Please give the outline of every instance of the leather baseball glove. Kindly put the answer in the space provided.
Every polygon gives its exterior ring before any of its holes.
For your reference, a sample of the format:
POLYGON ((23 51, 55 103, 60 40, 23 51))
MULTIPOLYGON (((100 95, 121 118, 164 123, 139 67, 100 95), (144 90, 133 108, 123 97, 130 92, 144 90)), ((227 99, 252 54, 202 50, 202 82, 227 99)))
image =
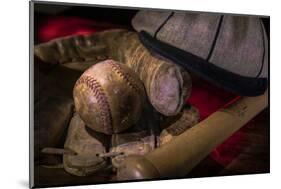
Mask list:
MULTIPOLYGON (((72 90, 76 81, 83 72, 91 66, 103 60, 112 59, 125 64, 131 68, 139 77, 143 83, 147 94, 147 101, 139 122, 130 129, 120 133, 107 136, 91 130, 77 114, 73 114, 73 110, 69 111, 70 116, 68 119, 73 115, 70 124, 60 124, 62 128, 62 132, 67 129, 67 135, 60 135, 65 142, 63 146, 58 147, 58 143, 51 145, 47 143, 41 146, 43 154, 58 154, 63 155, 63 162, 58 166, 52 166, 55 167, 63 168, 69 173, 79 176, 86 176, 108 168, 112 166, 115 169, 119 167, 126 156, 134 154, 143 155, 164 144, 174 136, 179 134, 195 124, 198 120, 198 112, 192 108, 184 107, 185 99, 190 95, 191 85, 191 80, 189 74, 180 67, 159 56, 150 53, 140 42, 136 33, 125 30, 108 30, 108 31, 97 33, 87 36, 75 36, 60 38, 35 46, 35 58, 41 62, 35 64, 39 67, 46 63, 49 66, 48 71, 47 88, 44 90, 51 91, 49 96, 54 96, 61 95, 62 97, 71 96, 72 90), (52 90, 52 85, 58 87, 59 94, 52 90), (52 73, 56 73, 55 80, 51 83, 52 73), (62 75, 57 73, 68 73, 62 75)), ((42 90, 39 84, 35 86, 38 99, 42 99, 42 90)), ((49 129, 45 125, 41 125, 42 128, 49 129)), ((36 111, 40 112, 41 108, 36 111)), ((71 102, 73 106, 73 98, 71 102)))

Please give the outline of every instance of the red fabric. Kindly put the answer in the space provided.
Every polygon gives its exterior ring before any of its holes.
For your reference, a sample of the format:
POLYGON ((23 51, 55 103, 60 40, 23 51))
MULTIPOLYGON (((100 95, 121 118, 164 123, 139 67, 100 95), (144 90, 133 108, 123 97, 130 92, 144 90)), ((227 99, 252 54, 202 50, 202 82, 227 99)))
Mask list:
POLYGON ((200 121, 201 121, 219 109, 232 100, 236 98, 236 95, 235 95, 215 86, 209 84, 209 83, 202 80, 197 80, 193 82, 192 87, 191 96, 187 99, 187 103, 188 103, 198 108, 198 109, 200 113, 200 121))
MULTIPOLYGON (((49 17, 38 30, 39 40, 43 42, 48 41, 55 38, 60 37, 79 34, 88 34, 103 30, 117 27, 110 24, 100 23, 92 20, 77 18, 79 17, 61 17, 58 16, 54 17, 49 17)), ((201 121, 220 108, 232 101, 236 96, 232 94, 201 80, 196 80, 193 84, 191 95, 189 99, 187 99, 187 103, 191 104, 198 108, 200 113, 200 119, 201 121)), ((210 156, 216 161, 222 165, 225 166, 233 160, 239 154, 241 149, 237 148, 239 143, 243 142, 245 140, 245 136, 241 132, 236 132, 236 133, 213 151, 210 156)))
POLYGON ((88 35, 86 34, 90 34, 107 29, 120 27, 112 24, 98 22, 88 19, 71 16, 72 17, 55 16, 51 16, 44 19, 44 20, 41 24, 41 26, 38 31, 39 40, 42 42, 45 42, 55 38, 67 36, 72 35, 83 34, 88 35))

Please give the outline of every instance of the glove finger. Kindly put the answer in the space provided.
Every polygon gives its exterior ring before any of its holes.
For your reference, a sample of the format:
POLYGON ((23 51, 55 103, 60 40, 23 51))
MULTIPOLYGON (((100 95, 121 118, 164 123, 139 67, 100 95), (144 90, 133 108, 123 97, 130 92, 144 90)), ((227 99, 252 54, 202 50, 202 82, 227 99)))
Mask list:
POLYGON ((34 52, 36 56, 40 58, 42 61, 53 64, 61 63, 62 64, 70 62, 90 60, 100 60, 100 57, 106 57, 107 53, 106 46, 105 44, 99 44, 97 39, 103 36, 99 34, 94 34, 91 36, 84 36, 80 35, 76 36, 66 37, 56 39, 49 42, 43 43, 35 46, 34 52))
POLYGON ((127 39, 127 43, 131 45, 125 51, 125 61, 127 65, 135 71, 143 82, 150 101, 156 110, 165 115, 170 116, 178 114, 182 109, 185 103, 186 98, 190 96, 192 82, 189 73, 179 66, 161 57, 151 53, 143 46, 139 40, 137 35, 135 34, 130 36, 131 37, 127 39))

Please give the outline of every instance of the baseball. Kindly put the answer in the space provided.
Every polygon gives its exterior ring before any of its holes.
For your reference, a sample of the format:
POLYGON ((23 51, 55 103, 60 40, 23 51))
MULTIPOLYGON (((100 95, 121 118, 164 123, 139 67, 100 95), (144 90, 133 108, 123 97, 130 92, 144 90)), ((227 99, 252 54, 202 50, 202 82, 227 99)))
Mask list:
POLYGON ((87 126, 98 132, 108 134, 119 133, 127 129, 137 122, 141 115, 144 102, 145 94, 144 88, 142 83, 136 74, 130 68, 123 64, 118 63, 112 60, 107 60, 94 65, 85 71, 77 81, 74 87, 73 93, 75 106, 76 110, 87 126))

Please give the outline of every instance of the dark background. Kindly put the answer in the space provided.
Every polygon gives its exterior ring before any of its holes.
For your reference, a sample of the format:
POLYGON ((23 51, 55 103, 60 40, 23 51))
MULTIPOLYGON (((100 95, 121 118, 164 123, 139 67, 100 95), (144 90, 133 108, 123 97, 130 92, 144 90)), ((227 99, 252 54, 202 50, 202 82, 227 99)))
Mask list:
MULTIPOLYGON (((62 15, 67 17, 72 16, 103 22, 109 23, 125 27, 130 30, 134 30, 131 26, 131 20, 136 13, 140 9, 136 8, 128 8, 116 7, 112 8, 104 6, 105 7, 100 7, 69 5, 58 5, 52 4, 36 3, 34 10, 34 27, 35 31, 40 27, 52 16, 57 16, 62 15)), ((262 20, 264 24, 268 37, 269 39, 270 27, 270 18, 265 16, 262 20)), ((36 44, 42 41, 38 38, 38 33, 35 32, 35 45, 36 44)))

